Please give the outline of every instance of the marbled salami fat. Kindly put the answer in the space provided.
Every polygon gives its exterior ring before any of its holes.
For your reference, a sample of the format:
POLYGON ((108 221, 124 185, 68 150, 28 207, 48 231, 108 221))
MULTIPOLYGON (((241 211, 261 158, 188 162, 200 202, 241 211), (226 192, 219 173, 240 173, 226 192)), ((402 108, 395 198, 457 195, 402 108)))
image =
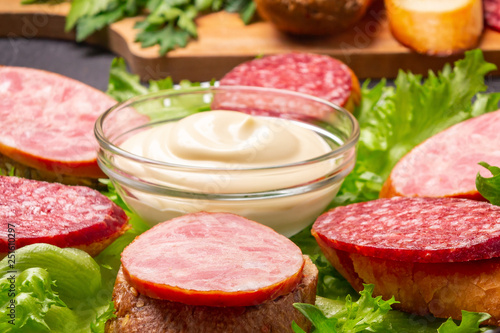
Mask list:
POLYGON ((18 162, 33 168, 55 173, 83 177, 96 178, 105 176, 99 168, 96 161, 98 145, 93 133, 94 124, 99 115, 116 102, 104 93, 82 83, 66 77, 40 70, 16 67, 0 67, 0 153, 18 162))
POLYGON ((312 231, 313 235, 335 249, 370 257, 408 262, 438 263, 451 262, 462 262, 500 257, 500 207, 485 202, 454 198, 414 198, 397 197, 389 199, 382 199, 336 208, 320 216, 314 224, 312 231))
POLYGON ((498 31, 500 31, 500 1, 498 0, 483 0, 484 11, 485 21, 487 25, 488 26, 498 31))
POLYGON ((500 165, 500 111, 496 111, 459 123, 428 139, 405 155, 395 166, 381 192, 380 197, 405 196, 448 197, 463 197, 477 199, 482 199, 475 186, 475 178, 478 172, 487 178, 492 175, 477 163, 484 161, 491 165, 500 165))
POLYGON ((129 283, 141 293, 150 297, 194 305, 221 306, 246 306, 255 305, 288 293, 293 290, 301 279, 304 260, 300 249, 291 241, 270 228, 239 216, 227 213, 210 213, 203 212, 185 215, 160 224, 140 235, 122 253, 123 272, 129 283))
POLYGON ((47 243, 61 247, 75 247, 92 252, 96 250, 95 244, 105 242, 120 235, 124 230, 128 219, 124 211, 107 198, 98 192, 89 188, 81 186, 69 186, 56 183, 50 183, 13 177, 0 176, 0 254, 5 254, 13 244, 12 241, 15 237, 15 247, 19 248, 33 243, 47 243))
MULTIPOLYGON (((305 53, 287 53, 283 54, 273 55, 246 62, 236 67, 224 76, 220 81, 221 86, 248 86, 281 89, 307 94, 320 98, 352 110, 355 103, 359 103, 360 93, 358 80, 349 67, 343 63, 329 56, 305 53)), ((236 95, 232 99, 227 97, 223 98, 216 98, 214 108, 221 108, 226 109, 231 108, 239 110, 243 108, 238 104, 246 104, 236 95)), ((259 114, 267 113, 273 115, 265 105, 259 108, 255 101, 251 104, 253 109, 257 109, 252 113, 259 114)), ((279 113, 293 113, 293 110, 286 110, 293 107, 293 102, 285 100, 280 102, 287 107, 275 111, 279 113)), ((320 111, 314 111, 319 107, 314 107, 310 110, 302 111, 314 116, 320 111)), ((266 96, 260 95, 262 99, 266 96)))

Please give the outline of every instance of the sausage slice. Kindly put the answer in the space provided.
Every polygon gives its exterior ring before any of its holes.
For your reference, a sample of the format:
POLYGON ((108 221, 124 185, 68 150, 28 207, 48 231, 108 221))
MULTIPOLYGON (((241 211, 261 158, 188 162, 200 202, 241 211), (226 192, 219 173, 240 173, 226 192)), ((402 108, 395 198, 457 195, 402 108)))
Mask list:
POLYGON ((159 224, 136 238, 122 253, 122 265, 125 278, 139 292, 150 297, 194 305, 217 306, 251 306, 290 293, 301 280, 304 260, 300 249, 291 241, 270 228, 239 216, 227 213, 210 213, 202 212, 187 215, 159 224))

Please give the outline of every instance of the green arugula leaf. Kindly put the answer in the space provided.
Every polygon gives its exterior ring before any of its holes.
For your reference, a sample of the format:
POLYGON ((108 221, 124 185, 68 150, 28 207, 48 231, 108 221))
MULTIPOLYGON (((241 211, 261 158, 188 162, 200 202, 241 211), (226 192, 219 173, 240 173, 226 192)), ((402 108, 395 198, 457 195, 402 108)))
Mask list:
POLYGON ((491 166, 485 162, 480 162, 479 164, 487 169, 492 173, 492 177, 487 178, 481 176, 479 172, 476 176, 476 187, 481 195, 485 198, 491 203, 495 205, 500 205, 500 168, 495 166, 491 166))

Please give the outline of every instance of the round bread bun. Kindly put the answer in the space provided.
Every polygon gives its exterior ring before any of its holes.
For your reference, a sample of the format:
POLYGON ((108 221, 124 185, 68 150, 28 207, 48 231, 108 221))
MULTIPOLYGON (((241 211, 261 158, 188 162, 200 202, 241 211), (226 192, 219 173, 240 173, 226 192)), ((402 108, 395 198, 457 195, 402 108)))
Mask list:
POLYGON ((151 298, 140 293, 128 283, 121 269, 118 274, 113 293, 116 317, 106 323, 105 333, 145 332, 195 333, 202 332, 206 333, 233 332, 245 333, 262 332, 293 332, 291 324, 294 320, 301 328, 308 332, 311 327, 310 322, 297 310, 292 305, 297 302, 314 304, 318 274, 318 270, 308 257, 304 256, 305 263, 301 281, 293 291, 276 299, 252 306, 239 306, 219 307, 188 305, 181 303, 151 298))
POLYGON ((255 0, 256 7, 258 12, 261 17, 275 25, 277 29, 289 33, 299 35, 323 35, 334 34, 343 30, 351 26, 360 20, 373 0, 255 0))

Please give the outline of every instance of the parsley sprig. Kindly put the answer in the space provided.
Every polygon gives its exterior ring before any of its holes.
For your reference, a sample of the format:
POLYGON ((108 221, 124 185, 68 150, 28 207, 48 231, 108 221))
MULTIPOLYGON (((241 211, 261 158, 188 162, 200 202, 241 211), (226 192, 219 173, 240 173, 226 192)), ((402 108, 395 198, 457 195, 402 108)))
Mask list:
MULTIPOLYGON (((156 45, 160 45, 160 54, 163 55, 176 48, 185 47, 190 39, 197 37, 197 28, 195 20, 199 15, 224 10, 239 13, 242 20, 247 24, 252 20, 255 12, 255 6, 252 0, 72 0, 71 8, 66 20, 65 30, 69 31, 76 27, 76 41, 82 41, 95 32, 107 26, 124 18, 144 15, 145 19, 136 23, 135 28, 138 30, 135 41, 140 43, 144 48, 156 45)), ((62 2, 55 0, 22 0, 23 4, 62 2)))

